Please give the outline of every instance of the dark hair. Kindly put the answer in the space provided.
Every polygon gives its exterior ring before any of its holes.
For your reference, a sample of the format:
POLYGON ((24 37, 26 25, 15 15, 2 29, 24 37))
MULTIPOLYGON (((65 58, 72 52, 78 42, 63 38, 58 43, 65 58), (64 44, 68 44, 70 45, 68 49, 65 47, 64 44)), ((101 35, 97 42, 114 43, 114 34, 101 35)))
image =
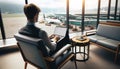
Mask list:
POLYGON ((35 5, 31 3, 32 4, 26 4, 24 7, 24 12, 28 20, 29 19, 33 19, 35 15, 41 11, 40 8, 35 5))

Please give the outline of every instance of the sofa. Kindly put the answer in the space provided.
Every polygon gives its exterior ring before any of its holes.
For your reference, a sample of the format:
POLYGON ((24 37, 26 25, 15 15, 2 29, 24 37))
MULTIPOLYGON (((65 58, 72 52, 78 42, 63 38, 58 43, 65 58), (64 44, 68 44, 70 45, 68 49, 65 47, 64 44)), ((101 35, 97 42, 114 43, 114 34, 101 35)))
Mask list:
POLYGON ((120 23, 113 23, 115 24, 112 23, 108 24, 110 23, 106 24, 108 23, 103 23, 99 24, 97 29, 93 31, 86 32, 86 34, 90 40, 91 43, 96 44, 98 45, 96 46, 99 46, 105 49, 114 53, 115 53, 114 63, 116 63, 116 61, 117 61, 120 49, 120 23))

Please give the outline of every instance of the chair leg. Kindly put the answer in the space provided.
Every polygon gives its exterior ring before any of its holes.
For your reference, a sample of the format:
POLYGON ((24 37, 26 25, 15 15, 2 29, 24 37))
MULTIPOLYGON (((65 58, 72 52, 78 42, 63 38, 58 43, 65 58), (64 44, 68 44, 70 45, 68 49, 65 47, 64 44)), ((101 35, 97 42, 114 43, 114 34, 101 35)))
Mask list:
POLYGON ((119 52, 119 47, 118 47, 116 52, 115 55, 114 63, 116 63, 118 58, 119 52))
POLYGON ((75 69, 77 69, 77 65, 76 61, 74 61, 75 63, 75 69))
POLYGON ((27 69, 27 62, 25 62, 25 66, 24 69, 27 69))

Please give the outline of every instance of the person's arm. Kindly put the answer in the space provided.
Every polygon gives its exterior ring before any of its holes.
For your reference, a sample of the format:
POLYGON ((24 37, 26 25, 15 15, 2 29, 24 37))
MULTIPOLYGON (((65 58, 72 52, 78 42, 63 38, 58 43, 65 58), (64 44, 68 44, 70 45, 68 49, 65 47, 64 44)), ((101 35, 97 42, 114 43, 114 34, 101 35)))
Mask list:
POLYGON ((61 38, 57 35, 53 34, 50 36, 49 35, 49 40, 50 38, 53 42, 57 43, 57 41, 61 38))
POLYGON ((56 44, 52 44, 51 41, 48 36, 46 32, 44 31, 42 31, 41 35, 42 33, 42 37, 41 37, 43 40, 45 44, 49 49, 50 47, 50 50, 54 51, 56 47, 56 44))
POLYGON ((53 34, 48 37, 51 39, 52 39, 57 35, 53 34))

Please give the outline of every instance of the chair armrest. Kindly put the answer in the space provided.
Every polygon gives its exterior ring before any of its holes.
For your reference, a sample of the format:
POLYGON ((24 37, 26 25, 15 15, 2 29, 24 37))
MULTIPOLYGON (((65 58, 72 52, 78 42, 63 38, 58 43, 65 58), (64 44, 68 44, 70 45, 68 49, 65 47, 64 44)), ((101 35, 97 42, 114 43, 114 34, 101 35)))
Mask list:
POLYGON ((70 48, 71 48, 72 45, 70 44, 68 44, 66 45, 54 54, 53 55, 49 57, 45 57, 46 60, 50 62, 55 61, 53 60, 57 60, 55 59, 64 53, 64 52, 70 48))
POLYGON ((53 55, 51 56, 55 59, 61 55, 67 50, 73 46, 70 44, 68 44, 63 47, 53 55))
POLYGON ((44 57, 45 59, 46 60, 50 62, 54 61, 55 59, 61 55, 67 50, 70 48, 71 48, 72 45, 70 44, 68 44, 66 45, 58 51, 53 55, 48 57, 44 57))
POLYGON ((92 31, 87 31, 85 34, 86 36, 95 34, 97 31, 95 30, 90 30, 92 31))
POLYGON ((118 45, 120 48, 120 41, 118 45))
POLYGON ((54 58, 52 57, 44 57, 45 60, 50 62, 54 61, 54 58))

